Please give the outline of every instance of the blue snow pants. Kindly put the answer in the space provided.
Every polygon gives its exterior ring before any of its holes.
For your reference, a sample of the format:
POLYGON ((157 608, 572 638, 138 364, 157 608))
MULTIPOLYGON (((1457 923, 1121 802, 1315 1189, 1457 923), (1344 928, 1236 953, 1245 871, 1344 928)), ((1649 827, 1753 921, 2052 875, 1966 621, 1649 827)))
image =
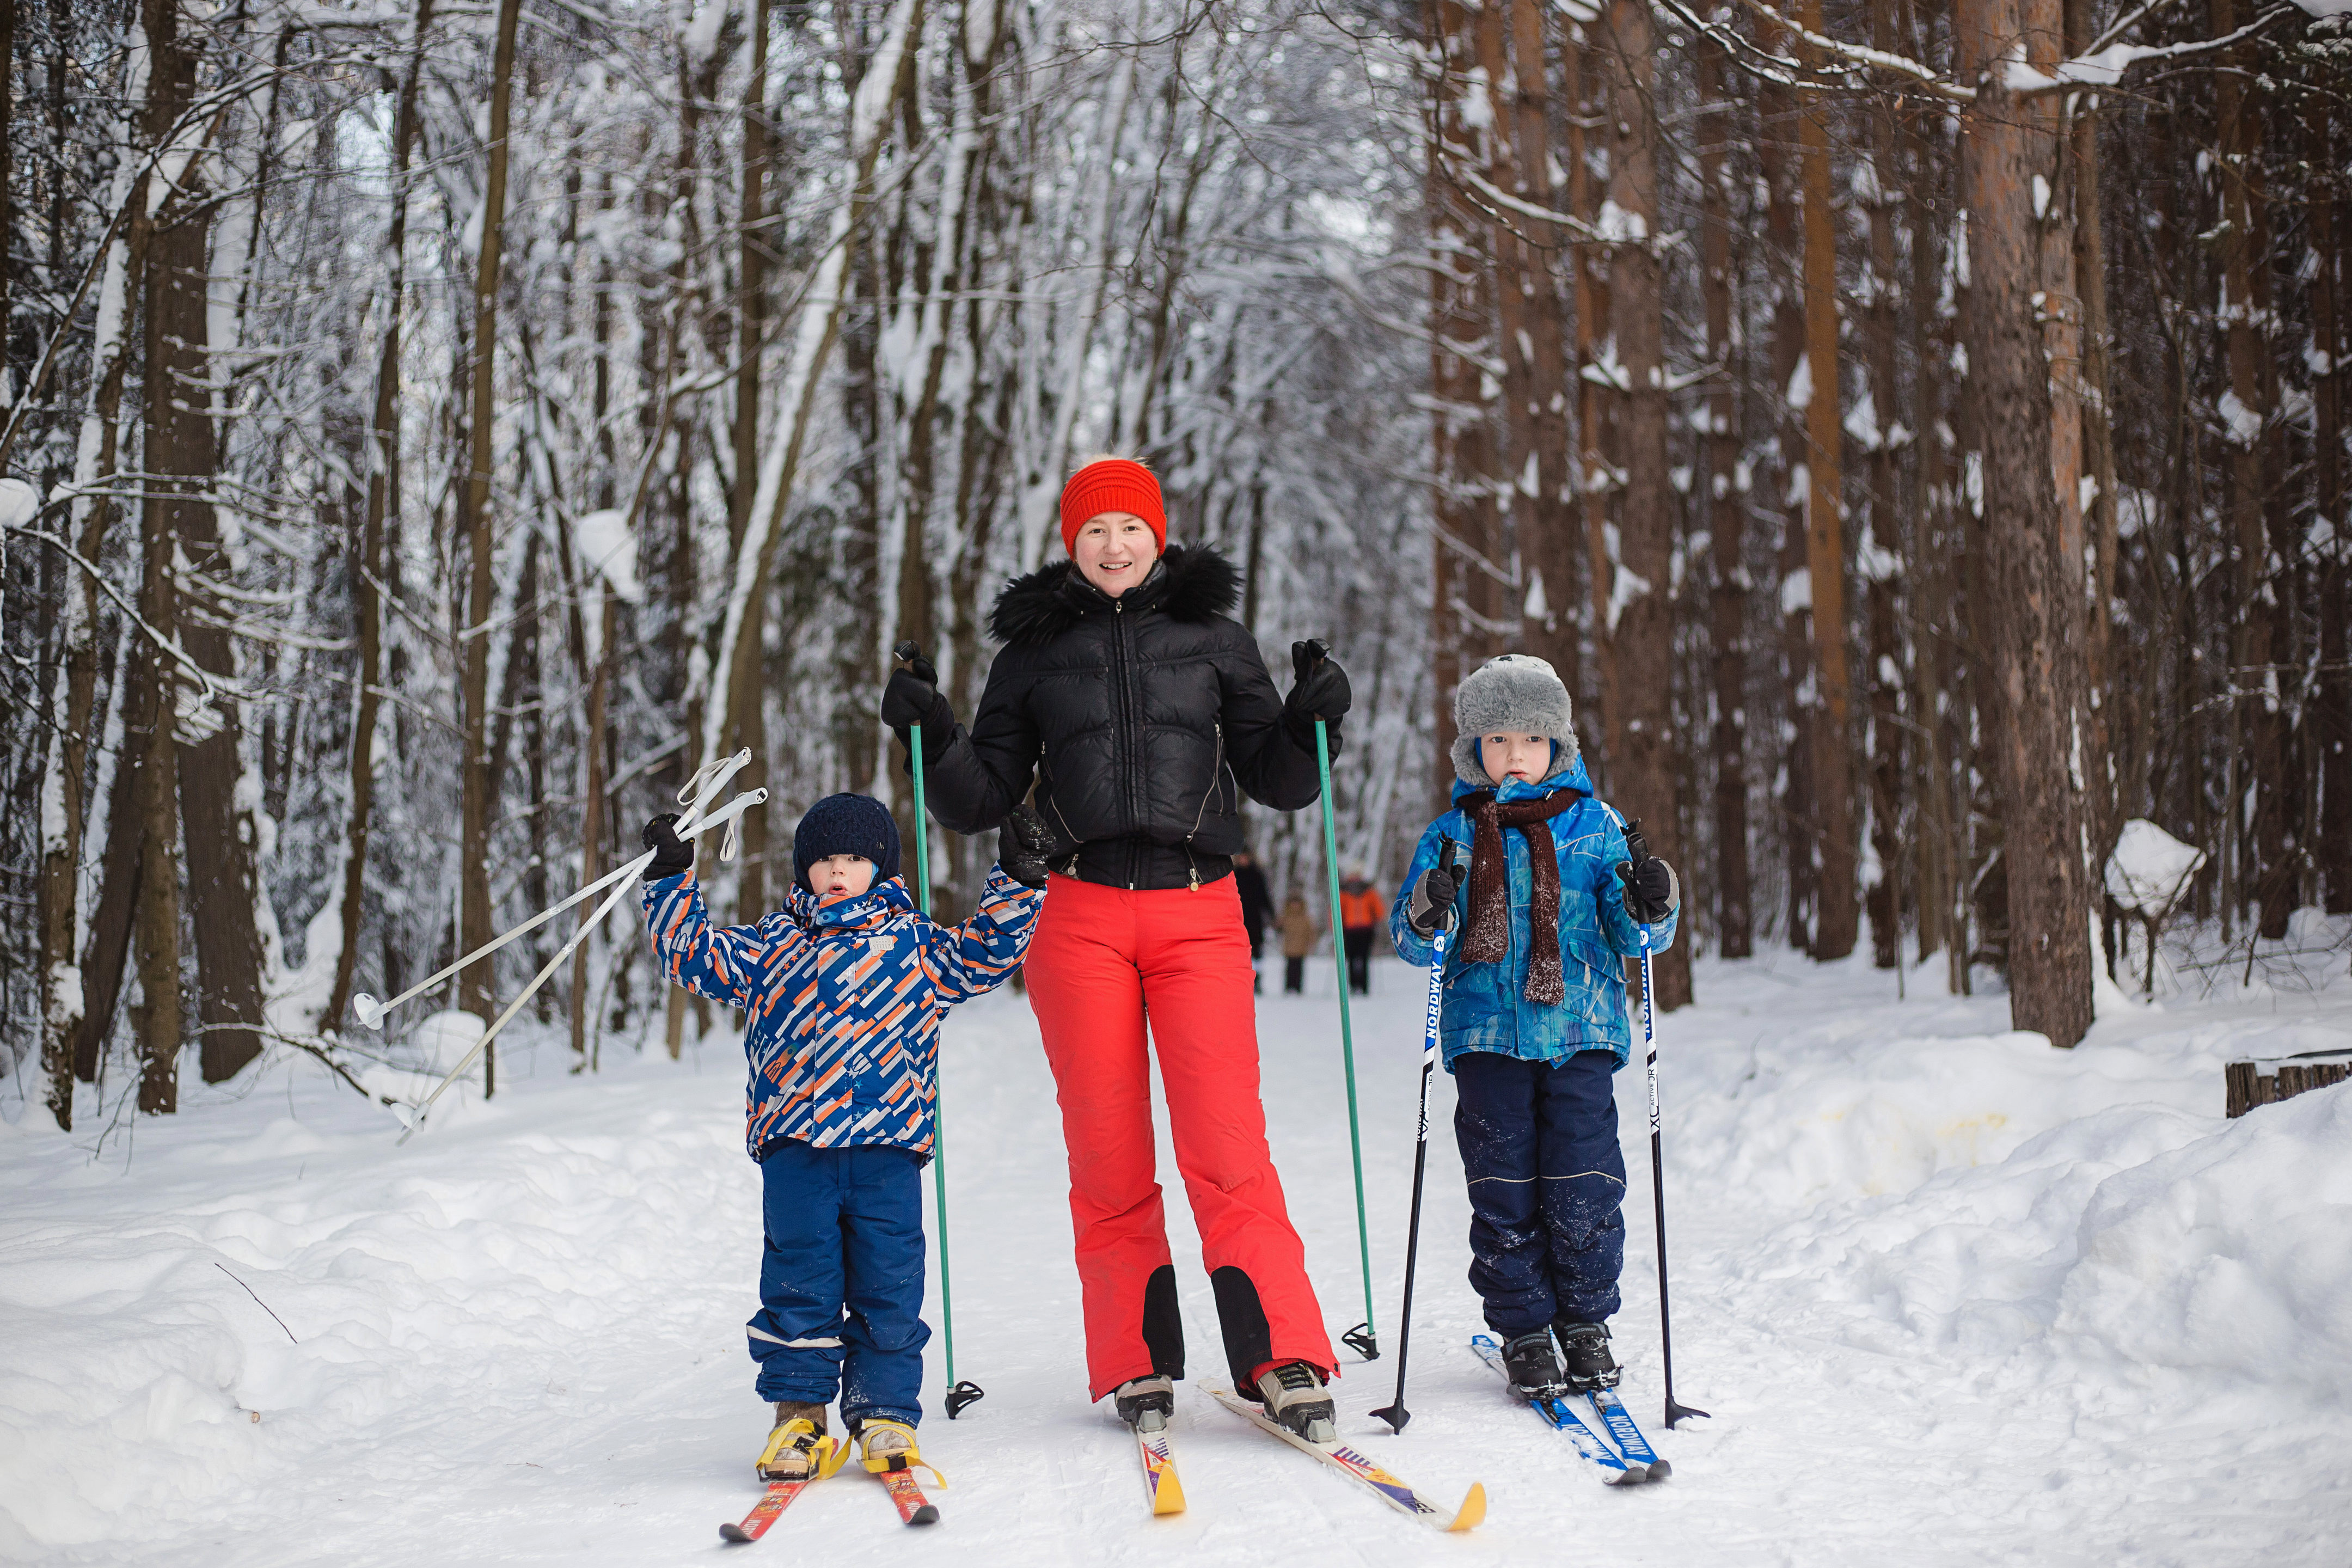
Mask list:
POLYGON ((1486 1325, 1505 1339, 1542 1329, 1557 1321, 1602 1321, 1618 1310, 1624 1239, 1622 1214, 1626 1173, 1617 1138, 1611 1050, 1581 1050, 1553 1063, 1488 1052, 1465 1051, 1450 1064, 1458 1092, 1454 1121, 1472 1208, 1470 1282, 1483 1299, 1486 1325))
POLYGON ((747 1323, 751 1354, 760 1364, 756 1388, 762 1400, 831 1403, 838 1393, 843 1421, 851 1427, 869 1417, 919 1421, 923 1351, 930 1332, 920 1318, 926 1268, 919 1157, 908 1150, 880 1145, 818 1149, 793 1139, 780 1139, 761 1150, 764 1241, 761 1275, 761 1309, 747 1323))

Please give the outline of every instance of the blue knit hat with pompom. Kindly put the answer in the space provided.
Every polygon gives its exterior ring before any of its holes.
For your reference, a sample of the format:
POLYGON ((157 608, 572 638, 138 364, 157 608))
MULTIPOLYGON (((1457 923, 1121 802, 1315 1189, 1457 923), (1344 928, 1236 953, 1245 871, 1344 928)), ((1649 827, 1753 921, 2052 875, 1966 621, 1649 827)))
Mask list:
POLYGON ((811 806, 794 830, 793 847, 795 886, 813 891, 808 871, 814 861, 839 854, 856 854, 875 862, 876 867, 875 886, 899 873, 900 842, 896 823, 885 804, 870 796, 843 792, 820 800, 811 806))

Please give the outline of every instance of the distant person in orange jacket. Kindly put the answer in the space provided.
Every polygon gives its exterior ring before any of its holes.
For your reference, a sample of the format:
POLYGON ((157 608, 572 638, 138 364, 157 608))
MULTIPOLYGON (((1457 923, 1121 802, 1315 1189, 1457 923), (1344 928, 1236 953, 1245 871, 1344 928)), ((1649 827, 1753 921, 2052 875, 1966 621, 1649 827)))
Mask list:
POLYGON ((1341 927, 1350 990, 1357 994, 1369 994, 1371 950, 1378 928, 1388 919, 1389 905, 1362 867, 1353 867, 1342 884, 1339 904, 1341 927))

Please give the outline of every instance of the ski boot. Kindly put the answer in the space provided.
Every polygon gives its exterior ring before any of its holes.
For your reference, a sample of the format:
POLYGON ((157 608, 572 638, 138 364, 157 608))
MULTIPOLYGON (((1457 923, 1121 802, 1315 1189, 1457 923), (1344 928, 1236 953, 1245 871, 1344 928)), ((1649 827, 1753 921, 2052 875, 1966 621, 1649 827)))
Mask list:
POLYGON ((774 1405, 775 1422, 757 1465, 757 1472, 762 1482, 805 1481, 831 1477, 841 1466, 848 1455, 848 1447, 825 1433, 825 1406, 821 1404, 781 1400, 774 1405))
POLYGON ((1580 1393, 1618 1386, 1622 1372, 1614 1360, 1610 1346, 1611 1334, 1606 1323, 1561 1321, 1554 1326, 1565 1359, 1567 1384, 1580 1393))
POLYGON ((929 1472, 934 1482, 943 1489, 948 1485, 943 1475, 919 1456, 914 1426, 890 1418, 869 1418, 859 1423, 854 1433, 860 1447, 860 1463, 869 1471, 878 1475, 892 1471, 921 1469, 929 1472))
POLYGON ((1311 1364, 1300 1360, 1273 1365, 1261 1373, 1251 1391, 1264 1405, 1269 1418, 1304 1440, 1320 1445, 1336 1441, 1337 1435, 1334 1405, 1322 1373, 1311 1364))
POLYGON ((1172 1381, 1167 1375, 1157 1374, 1128 1381, 1115 1391, 1115 1406, 1119 1418, 1139 1433, 1148 1435, 1166 1429, 1173 1411, 1172 1381))
POLYGON ((1511 1338, 1503 1347, 1507 1373, 1515 1392, 1525 1397, 1555 1398, 1568 1391, 1568 1380, 1553 1347, 1550 1330, 1539 1329, 1511 1338))

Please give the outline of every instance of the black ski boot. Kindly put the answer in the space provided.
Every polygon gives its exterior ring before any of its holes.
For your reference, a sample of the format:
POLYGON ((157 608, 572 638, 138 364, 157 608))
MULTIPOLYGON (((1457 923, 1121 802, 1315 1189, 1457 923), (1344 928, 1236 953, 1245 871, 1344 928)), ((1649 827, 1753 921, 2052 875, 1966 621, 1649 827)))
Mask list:
POLYGON ((1514 1337, 1503 1346, 1507 1372, 1515 1391, 1524 1396, 1552 1398, 1567 1392, 1567 1380, 1553 1347, 1551 1331, 1540 1329, 1514 1337))
POLYGON ((1554 1326, 1565 1360, 1568 1386, 1580 1392, 1616 1387, 1622 1374, 1611 1352, 1611 1332, 1605 1323, 1561 1321, 1554 1326))
POLYGON ((1253 1391, 1264 1405, 1268 1417, 1308 1443, 1329 1444, 1337 1438, 1335 1408, 1321 1372, 1304 1361, 1293 1361, 1270 1368, 1258 1381, 1253 1391))
POLYGON ((1156 1374, 1126 1382, 1115 1391, 1115 1406, 1119 1418, 1139 1433, 1149 1434, 1165 1430, 1172 1415, 1172 1380, 1167 1376, 1156 1374))

